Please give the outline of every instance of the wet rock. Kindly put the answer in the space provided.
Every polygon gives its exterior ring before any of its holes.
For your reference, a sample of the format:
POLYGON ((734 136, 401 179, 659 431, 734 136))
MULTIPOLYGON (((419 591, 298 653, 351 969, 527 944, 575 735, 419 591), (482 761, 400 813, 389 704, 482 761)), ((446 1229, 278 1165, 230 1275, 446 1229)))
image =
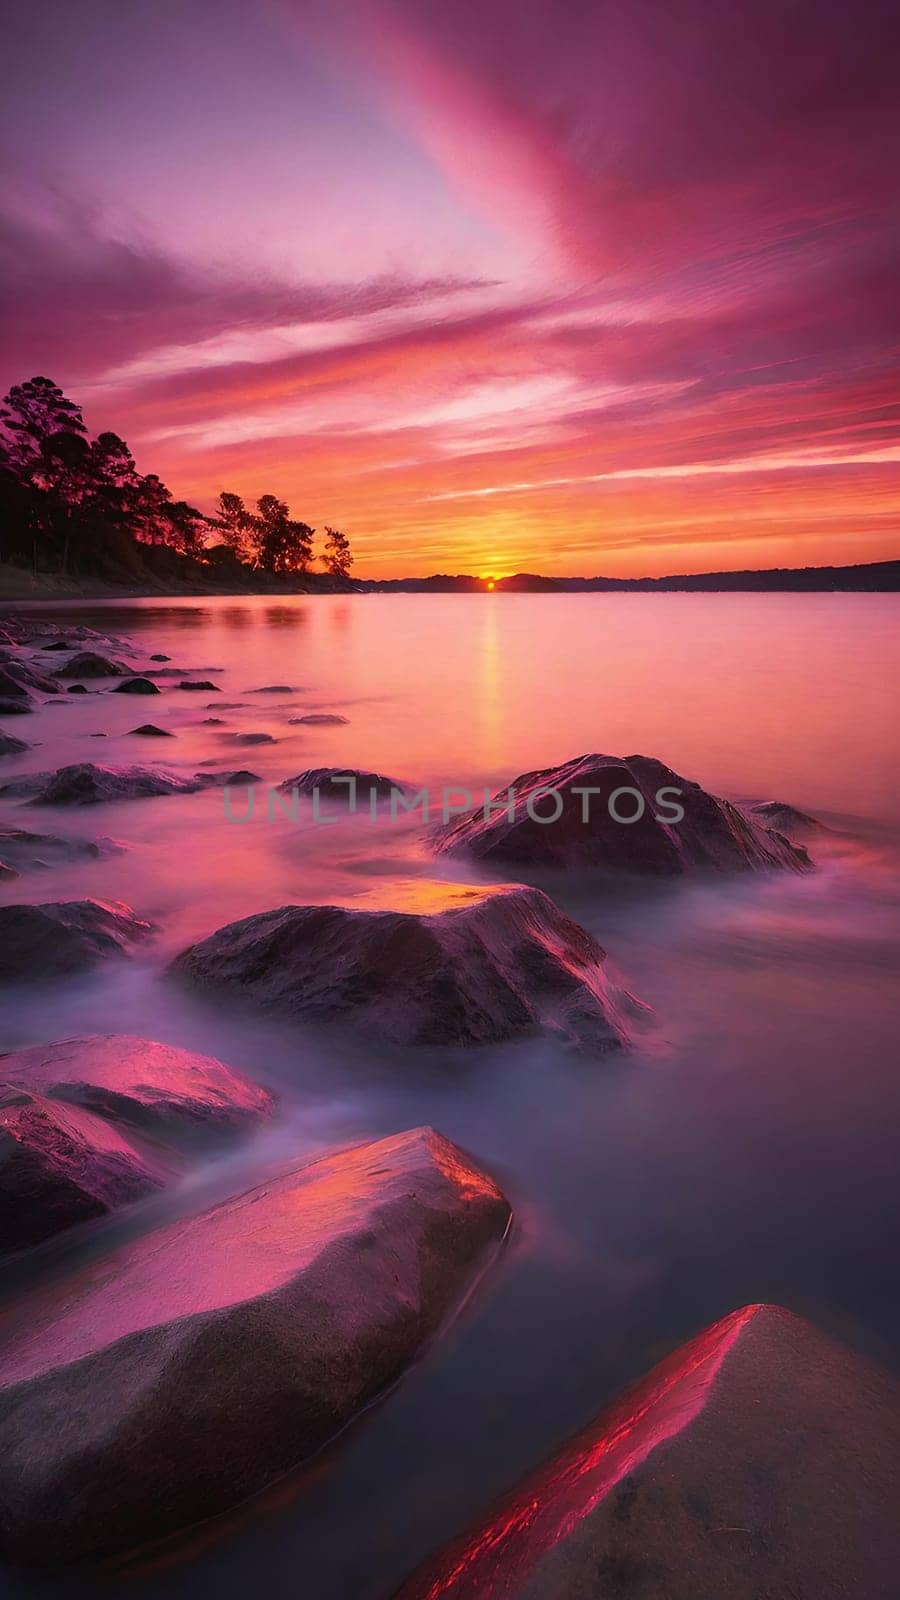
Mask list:
POLYGON ((677 875, 695 870, 732 871, 780 867, 803 871, 811 866, 807 853, 727 801, 716 797, 652 758, 587 755, 555 767, 518 776, 510 786, 515 792, 511 816, 506 809, 507 791, 499 791, 486 818, 482 808, 439 831, 435 839, 438 851, 470 854, 483 860, 539 867, 594 867, 652 875, 677 875), (556 794, 563 799, 560 814, 556 815, 556 794), (683 818, 677 819, 676 806, 683 808, 683 818))
POLYGON ((174 737, 173 733, 169 730, 163 729, 153 724, 147 723, 129 731, 131 735, 151 737, 174 737))
POLYGON ((192 692, 197 692, 201 691, 210 692, 210 691, 221 692, 217 685, 208 680, 194 681, 183 680, 176 686, 182 690, 192 692))
POLYGON ((222 787, 251 785, 262 781, 261 776, 246 769, 238 769, 222 773, 206 774, 196 774, 198 781, 204 785, 222 787))
POLYGON ((328 713, 311 713, 298 717, 288 719, 289 725, 345 725, 349 724, 349 719, 341 715, 328 713))
POLYGON ((0 666, 0 695, 5 699, 22 699, 26 700, 30 697, 28 688, 24 682, 16 676, 6 667, 0 666))
POLYGON ((0 695, 0 716, 10 716, 28 714, 32 713, 32 707, 26 698, 14 698, 0 695))
POLYGON ((91 763, 78 763, 59 769, 55 772, 35 774, 15 779, 0 787, 0 794, 12 798, 26 798, 34 804, 63 805, 81 805, 194 792, 210 781, 200 776, 189 778, 135 765, 116 769, 91 763))
POLYGON ((0 906, 0 981, 29 979, 42 980, 84 971, 106 958, 126 955, 151 932, 150 924, 137 918, 131 908, 123 904, 86 899, 78 901, 0 906))
POLYGON ((239 746, 255 746, 269 744, 274 744, 278 742, 271 734, 259 732, 238 733, 228 733, 221 736, 224 742, 239 746))
POLYGON ((128 668, 116 661, 92 651, 84 651, 77 654, 67 663, 59 669, 58 676, 65 678, 92 679, 114 676, 123 676, 127 674, 128 668))
POLYGON ((604 949, 539 890, 517 886, 489 890, 437 884, 432 887, 438 911, 360 910, 334 906, 286 906, 230 923, 177 956, 170 973, 207 992, 245 999, 292 1018, 351 1027, 368 1037, 405 1045, 475 1045, 551 1033, 590 1052, 602 1053, 620 1049, 627 1041, 627 1018, 641 1007, 606 977, 604 949))
POLYGON ((164 1164, 124 1134, 89 1112, 0 1082, 0 1252, 7 1253, 37 1244, 61 1231, 135 1201, 161 1186, 165 1179, 164 1164))
POLYGON ((224 719, 216 717, 209 717, 202 720, 201 726, 209 726, 222 727, 226 725, 224 719))
POLYGON ((41 649, 46 652, 60 652, 72 650, 73 646, 64 639, 58 639, 42 645, 41 649))
POLYGON ((293 693, 298 692, 297 686, 278 684, 272 684, 245 691, 250 693, 257 694, 293 693))
POLYGON ((118 853, 122 848, 115 840, 107 839, 97 841, 78 838, 70 838, 18 829, 1 829, 0 834, 0 855, 20 870, 44 868, 48 865, 87 859, 98 859, 106 855, 118 853))
POLYGON ((13 736, 0 732, 0 756, 6 756, 24 753, 30 748, 28 743, 13 736))
POLYGON ((4 667, 0 668, 0 692, 17 696, 30 690, 51 694, 58 692, 58 685, 55 679, 39 672, 21 660, 10 660, 4 667))
POLYGON ((151 655, 150 659, 155 662, 168 662, 171 658, 167 655, 163 653, 156 653, 151 655))
POLYGON ((124 681, 116 686, 113 692, 124 694, 143 695, 159 695, 160 691, 157 685, 147 677, 135 677, 124 681))
POLYGON ((0 1535, 6 1553, 19 1562, 54 1564, 126 1550, 215 1515, 247 1499, 316 1452, 401 1376, 495 1253, 509 1224, 509 1205, 467 1155, 431 1130, 421 1129, 321 1158, 194 1217, 122 1246, 96 1267, 64 1282, 51 1300, 34 1295, 17 1309, 18 1331, 0 1357, 0 1535))
POLYGON ((89 692, 84 685, 79 683, 72 685, 67 688, 67 693, 71 695, 75 694, 82 695, 86 694, 89 692))
POLYGON ((373 792, 377 800, 389 800, 395 791, 399 795, 407 794, 407 786, 392 778, 366 770, 334 767, 321 767, 306 770, 278 785, 279 792, 290 794, 295 791, 300 795, 310 797, 318 790, 321 799, 352 806, 365 807, 370 805, 373 792))
POLYGON ((268 1117, 275 1106, 272 1095, 245 1075, 214 1058, 133 1035, 89 1035, 31 1047, 0 1056, 0 1080, 46 1097, 80 1107, 98 1116, 172 1139, 183 1133, 239 1131, 268 1117))
POLYGON ((668 1358, 495 1508, 485 1521, 449 1547, 402 1588, 397 1600, 582 1600, 627 1596, 680 1600, 757 1600, 764 1596, 875 1600, 895 1592, 900 1550, 896 1497, 900 1471, 900 1392, 896 1380, 784 1309, 752 1305, 725 1318, 668 1358))

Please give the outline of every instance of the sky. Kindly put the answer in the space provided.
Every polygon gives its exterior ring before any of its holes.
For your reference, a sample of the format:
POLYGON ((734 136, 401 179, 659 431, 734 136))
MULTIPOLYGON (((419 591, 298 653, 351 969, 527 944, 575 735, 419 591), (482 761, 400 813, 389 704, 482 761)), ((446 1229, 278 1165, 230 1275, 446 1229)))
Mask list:
POLYGON ((450 572, 638 575, 880 560, 900 556, 900 428, 898 422, 900 121, 896 89, 900 12, 885 0, 742 0, 311 0, 42 0, 6 21, 0 121, 0 388, 42 372, 82 403, 89 430, 113 429, 128 440, 143 471, 157 471, 177 494, 210 511, 221 489, 287 498, 296 517, 349 534, 360 577, 450 572))

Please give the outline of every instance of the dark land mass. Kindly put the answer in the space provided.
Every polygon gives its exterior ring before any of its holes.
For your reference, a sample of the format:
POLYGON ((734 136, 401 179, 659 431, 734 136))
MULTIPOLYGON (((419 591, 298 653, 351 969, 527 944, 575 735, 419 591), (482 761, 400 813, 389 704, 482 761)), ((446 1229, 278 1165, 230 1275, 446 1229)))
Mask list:
MULTIPOLYGON (((169 595, 371 593, 484 593, 488 581, 471 575, 436 574, 420 578, 369 580, 334 577, 325 573, 286 574, 264 573, 239 566, 227 579, 212 571, 206 563, 169 551, 152 551, 141 575, 71 578, 0 564, 0 602, 49 599, 118 598, 169 595)), ((494 592, 519 593, 647 592, 782 592, 805 593, 834 592, 897 592, 900 588, 900 560, 843 566, 768 569, 669 575, 656 578, 570 577, 554 578, 525 572, 493 580, 494 592)))

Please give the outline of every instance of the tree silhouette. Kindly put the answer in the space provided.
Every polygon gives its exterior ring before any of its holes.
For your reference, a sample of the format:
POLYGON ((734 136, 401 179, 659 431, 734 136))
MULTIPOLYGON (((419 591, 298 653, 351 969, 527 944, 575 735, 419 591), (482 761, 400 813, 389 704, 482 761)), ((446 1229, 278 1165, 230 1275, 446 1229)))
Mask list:
POLYGON ((276 573, 307 572, 312 557, 314 530, 305 523, 291 519, 288 504, 271 494, 265 494, 257 501, 259 517, 259 559, 262 566, 276 573))
POLYGON ((347 578, 354 559, 350 550, 350 540, 339 530, 326 525, 325 532, 327 536, 322 559, 326 569, 332 576, 347 578))

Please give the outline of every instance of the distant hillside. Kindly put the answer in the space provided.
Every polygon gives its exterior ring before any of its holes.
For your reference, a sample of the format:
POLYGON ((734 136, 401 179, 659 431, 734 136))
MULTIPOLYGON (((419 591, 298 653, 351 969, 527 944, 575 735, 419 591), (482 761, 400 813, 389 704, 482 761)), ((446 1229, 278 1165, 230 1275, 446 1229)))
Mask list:
MULTIPOLYGON (((834 567, 783 568, 673 575, 656 578, 621 579, 600 576, 588 578, 552 578, 534 574, 522 573, 493 581, 495 591, 539 593, 544 592, 608 592, 625 591, 648 592, 827 592, 831 591, 892 592, 900 590, 900 563, 895 561, 834 567)), ((450 576, 440 574, 428 577, 357 583, 360 589, 382 592, 482 592, 486 581, 467 575, 450 576)))

